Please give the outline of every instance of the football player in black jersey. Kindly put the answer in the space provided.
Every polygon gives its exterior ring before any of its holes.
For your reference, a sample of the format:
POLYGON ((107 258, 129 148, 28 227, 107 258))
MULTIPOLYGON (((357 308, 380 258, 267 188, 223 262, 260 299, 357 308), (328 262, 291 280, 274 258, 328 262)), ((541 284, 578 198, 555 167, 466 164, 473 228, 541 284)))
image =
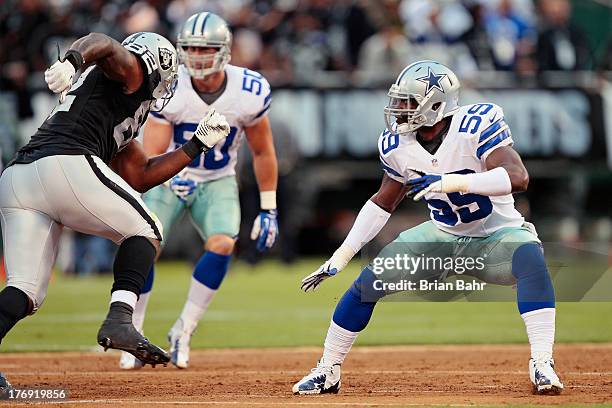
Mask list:
POLYGON ((132 326, 132 311, 158 250, 162 235, 160 223, 140 199, 140 193, 171 178, 202 153, 227 136, 230 128, 224 117, 213 110, 200 122, 190 141, 180 149, 160 156, 149 158, 134 138, 156 100, 168 101, 172 95, 176 80, 177 58, 173 45, 161 35, 143 32, 131 35, 120 44, 104 34, 92 33, 75 41, 65 55, 45 72, 45 79, 52 91, 60 95, 60 102, 27 144, 19 151, 0 177, 0 210, 8 285, 0 292, 0 341, 19 320, 36 311, 44 301, 63 225, 84 233, 97 235, 113 240, 119 247, 114 264, 114 281, 111 292, 110 310, 98 333, 98 343, 105 348, 121 349, 152 365, 169 362, 168 353, 149 342, 132 326), (73 85, 73 77, 78 70, 82 73, 73 85))

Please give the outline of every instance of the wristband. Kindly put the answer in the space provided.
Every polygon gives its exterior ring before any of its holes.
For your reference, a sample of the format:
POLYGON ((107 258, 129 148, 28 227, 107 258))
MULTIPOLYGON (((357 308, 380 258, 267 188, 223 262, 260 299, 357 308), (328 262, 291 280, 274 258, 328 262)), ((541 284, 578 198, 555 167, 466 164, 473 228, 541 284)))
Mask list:
POLYGON ((272 190, 270 191, 261 191, 260 194, 260 208, 263 210, 273 210, 277 208, 276 199, 276 191, 272 190))
POLYGON ((66 52, 63 61, 67 61, 74 67, 75 71, 78 71, 84 63, 85 62, 83 57, 81 53, 80 52, 76 50, 71 49, 66 52))
POLYGON ((330 259, 332 266, 340 269, 341 271, 347 265, 356 253, 351 247, 344 243, 334 252, 334 253, 330 259))
POLYGON ((201 142, 196 138, 192 138, 182 146, 182 150, 192 159, 194 159, 203 153, 207 152, 209 149, 201 142))
POLYGON ((467 175, 459 174, 443 174, 441 181, 441 192, 447 193, 456 192, 466 193, 469 191, 470 179, 471 174, 467 175))

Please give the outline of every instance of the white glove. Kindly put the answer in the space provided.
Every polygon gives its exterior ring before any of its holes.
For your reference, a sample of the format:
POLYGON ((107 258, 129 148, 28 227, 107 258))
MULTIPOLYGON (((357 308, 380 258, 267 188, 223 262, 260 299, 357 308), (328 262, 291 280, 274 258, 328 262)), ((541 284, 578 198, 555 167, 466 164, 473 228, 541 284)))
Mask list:
POLYGON ((50 90, 55 93, 60 93, 60 100, 62 103, 66 93, 71 87, 73 78, 76 72, 74 67, 68 60, 60 61, 58 60, 49 68, 44 73, 45 80, 50 90))
POLYGON ((200 121, 196 130, 193 135, 208 151, 217 143, 228 135, 230 130, 229 124, 224 116, 216 112, 214 108, 211 108, 205 117, 200 121))
POLYGON ((304 278, 302 281, 301 289, 307 292, 315 291, 324 280, 335 275, 343 269, 344 269, 355 253, 352 249, 343 243, 327 262, 326 262, 314 272, 304 278))

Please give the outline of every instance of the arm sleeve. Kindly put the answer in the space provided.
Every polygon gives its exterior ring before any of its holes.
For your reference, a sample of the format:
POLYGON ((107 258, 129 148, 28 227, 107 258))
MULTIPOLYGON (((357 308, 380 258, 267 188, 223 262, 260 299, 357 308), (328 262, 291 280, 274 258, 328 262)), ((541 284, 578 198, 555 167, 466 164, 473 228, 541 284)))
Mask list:
POLYGON ((502 167, 498 167, 488 171, 480 173, 468 174, 468 185, 467 192, 489 196, 497 196, 510 194, 512 191, 512 187, 510 178, 506 169, 502 167))
POLYGON ((343 269, 353 257, 362 247, 376 236, 384 226, 391 215, 379 207, 369 199, 362 208, 345 240, 341 245, 334 253, 330 259, 333 264, 341 269, 343 269))
POLYGON ((476 157, 484 163, 489 154, 499 147, 512 145, 513 141, 511 132, 505 120, 502 108, 494 104, 493 107, 486 115, 483 115, 483 124, 477 141, 476 152, 476 157))
POLYGON ((344 242, 344 244, 348 246, 356 253, 366 244, 372 240, 381 230, 389 219, 391 214, 381 208, 370 200, 368 200, 362 208, 344 242))

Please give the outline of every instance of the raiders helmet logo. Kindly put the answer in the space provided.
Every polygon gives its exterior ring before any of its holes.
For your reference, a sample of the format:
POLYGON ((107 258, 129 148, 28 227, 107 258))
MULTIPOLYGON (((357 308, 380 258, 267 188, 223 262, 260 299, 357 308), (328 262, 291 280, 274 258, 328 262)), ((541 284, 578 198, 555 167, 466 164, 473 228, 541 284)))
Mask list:
POLYGON ((166 48, 159 48, 159 57, 160 65, 163 70, 167 70, 171 68, 172 64, 172 59, 173 55, 172 51, 166 48))

